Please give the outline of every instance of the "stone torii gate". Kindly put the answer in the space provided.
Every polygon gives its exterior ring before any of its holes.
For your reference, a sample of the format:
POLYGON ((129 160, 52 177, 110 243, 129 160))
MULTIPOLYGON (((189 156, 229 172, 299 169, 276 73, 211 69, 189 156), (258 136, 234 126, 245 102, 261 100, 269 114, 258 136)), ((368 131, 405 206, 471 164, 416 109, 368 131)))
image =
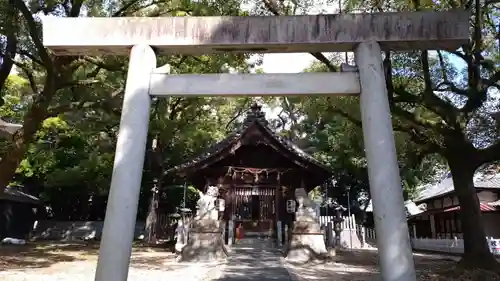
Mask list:
POLYGON ((447 12, 387 13, 264 17, 176 17, 152 18, 43 18, 44 45, 58 55, 130 55, 130 60, 110 191, 95 281, 123 281, 127 279, 139 194, 148 127, 151 96, 168 96, 311 95, 360 95, 361 113, 371 192, 372 196, 382 279, 386 281, 415 281, 416 277, 404 209, 402 192, 381 54, 382 50, 399 51, 421 49, 456 49, 468 41, 468 11, 447 12), (156 65, 156 54, 206 54, 220 52, 280 53, 289 52, 347 52, 354 51, 358 72, 332 73, 270 74, 233 74, 173 75, 156 65))

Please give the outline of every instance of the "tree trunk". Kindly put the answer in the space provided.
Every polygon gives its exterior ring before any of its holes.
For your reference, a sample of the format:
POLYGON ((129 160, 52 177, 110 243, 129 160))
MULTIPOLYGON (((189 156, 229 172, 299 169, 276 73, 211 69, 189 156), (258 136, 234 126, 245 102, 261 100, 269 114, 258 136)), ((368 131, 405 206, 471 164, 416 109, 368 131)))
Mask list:
POLYGON ((4 192, 5 187, 11 182, 17 168, 24 156, 26 149, 26 145, 32 142, 36 133, 42 124, 43 120, 44 120, 47 106, 43 105, 41 107, 36 103, 25 116, 22 129, 14 134, 11 144, 5 156, 0 162, 0 195, 4 192))
POLYGON ((156 242, 156 237, 157 215, 157 202, 156 197, 157 187, 153 188, 150 200, 148 213, 146 221, 146 235, 147 243, 151 244, 155 244, 156 242))
MULTIPOLYGON (((36 133, 42 125, 44 121, 47 117, 49 106, 60 85, 67 81, 67 77, 59 75, 53 71, 47 71, 44 84, 43 89, 40 93, 36 94, 34 99, 28 110, 23 117, 23 125, 22 130, 14 134, 12 144, 4 158, 0 160, 0 195, 4 192, 5 187, 11 182, 19 164, 22 160, 25 154, 27 146, 33 142, 36 133)), ((77 57, 57 57, 52 63, 51 70, 58 70, 59 74, 64 72, 63 66, 67 66, 77 59, 77 57)))
POLYGON ((500 266, 490 251, 487 243, 483 220, 480 209, 480 204, 473 181, 473 177, 477 166, 471 164, 471 158, 467 157, 463 154, 456 152, 456 158, 447 160, 453 177, 453 182, 460 206, 460 218, 462 227, 464 246, 464 253, 459 264, 466 268, 477 268, 493 270, 498 270, 500 266))
POLYGON ((0 51, 0 57, 4 58, 0 66, 0 106, 3 105, 3 100, 2 93, 4 93, 4 89, 5 83, 13 67, 14 63, 14 58, 16 54, 18 42, 17 35, 18 22, 19 20, 17 16, 17 10, 15 9, 9 4, 7 7, 6 17, 7 19, 7 23, 11 25, 6 27, 6 43, 5 52, 2 54, 0 51))

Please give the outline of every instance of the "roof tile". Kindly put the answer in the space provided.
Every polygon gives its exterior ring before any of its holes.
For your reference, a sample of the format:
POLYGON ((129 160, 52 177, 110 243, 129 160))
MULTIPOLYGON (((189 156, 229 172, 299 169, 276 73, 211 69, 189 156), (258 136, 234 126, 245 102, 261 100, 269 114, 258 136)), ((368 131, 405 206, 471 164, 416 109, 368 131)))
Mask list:
POLYGON ((311 163, 327 171, 331 171, 328 167, 298 147, 298 146, 282 137, 278 134, 269 128, 264 112, 261 111, 261 106, 254 104, 247 113, 246 118, 242 126, 222 140, 205 151, 203 153, 180 165, 170 168, 166 173, 170 173, 193 167, 197 164, 221 152, 228 147, 233 144, 254 124, 258 124, 262 128, 273 138, 277 141, 284 147, 306 161, 311 163))

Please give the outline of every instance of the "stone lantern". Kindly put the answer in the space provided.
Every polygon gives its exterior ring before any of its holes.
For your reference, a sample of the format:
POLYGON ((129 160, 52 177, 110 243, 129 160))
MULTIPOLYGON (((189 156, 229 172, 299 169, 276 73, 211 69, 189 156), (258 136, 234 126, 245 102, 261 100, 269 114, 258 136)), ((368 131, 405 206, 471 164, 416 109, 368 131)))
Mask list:
POLYGON ((335 240, 335 246, 336 248, 340 247, 340 241, 341 243, 340 237, 342 230, 342 224, 341 224, 343 221, 342 213, 345 209, 344 207, 340 205, 336 205, 335 207, 334 205, 335 214, 333 220, 334 224, 335 240))

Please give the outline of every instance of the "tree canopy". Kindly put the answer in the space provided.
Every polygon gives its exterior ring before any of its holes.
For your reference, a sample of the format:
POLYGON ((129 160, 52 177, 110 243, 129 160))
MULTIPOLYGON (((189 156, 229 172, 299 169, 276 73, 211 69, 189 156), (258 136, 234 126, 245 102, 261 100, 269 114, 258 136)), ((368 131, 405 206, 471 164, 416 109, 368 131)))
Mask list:
MULTIPOLYGON (((127 58, 112 56, 78 56, 56 57, 42 45, 41 18, 45 16, 78 17, 166 16, 271 15, 306 14, 326 4, 319 1, 217 1, 190 1, 102 0, 36 1, 11 0, 0 2, 0 118, 23 124, 23 128, 9 139, 0 140, 0 186, 16 183, 23 185, 46 202, 53 218, 69 220, 102 219, 109 187, 127 67, 127 58)), ((461 207, 465 246, 465 261, 472 265, 492 267, 496 264, 487 247, 472 179, 475 170, 483 164, 500 159, 499 125, 500 97, 498 93, 499 67, 498 7, 494 1, 479 2, 443 1, 438 3, 411 1, 372 1, 348 0, 346 10, 361 10, 366 12, 465 9, 471 10, 471 40, 458 50, 419 51, 402 53, 384 52, 384 62, 405 199, 413 198, 416 186, 433 180, 435 174, 448 166, 452 172, 461 207), (459 60, 466 68, 456 68, 459 60)), ((258 99, 279 112, 269 120, 273 127, 330 166, 335 174, 336 191, 329 194, 342 202, 347 200, 346 191, 355 202, 370 199, 357 98, 348 97, 267 97, 258 99)), ((152 186, 159 181, 163 187, 174 183, 163 181, 163 172, 221 139, 239 124, 242 115, 253 100, 247 97, 238 98, 172 97, 163 99, 153 99, 147 154, 145 161, 139 216, 144 218, 147 213, 152 186)), ((252 54, 227 54, 192 56, 176 55, 159 57, 159 66, 168 63, 174 73, 219 73, 259 71, 260 59, 249 60, 252 54)), ((307 71, 338 71, 343 56, 312 53, 316 61, 307 71)), ((179 205, 181 196, 172 191, 173 205, 179 205)))

